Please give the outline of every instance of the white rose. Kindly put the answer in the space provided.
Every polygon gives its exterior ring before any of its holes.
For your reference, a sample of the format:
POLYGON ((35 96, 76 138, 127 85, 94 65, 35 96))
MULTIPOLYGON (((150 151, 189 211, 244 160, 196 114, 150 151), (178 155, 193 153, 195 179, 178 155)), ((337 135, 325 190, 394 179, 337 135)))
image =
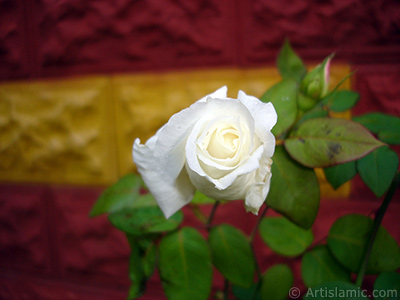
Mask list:
POLYGON ((268 193, 270 184, 272 157, 275 147, 275 139, 271 131, 277 120, 277 115, 272 103, 263 103, 258 99, 239 91, 237 99, 227 98, 227 88, 223 87, 215 92, 201 99, 189 107, 172 116, 168 122, 152 137, 143 146, 137 138, 133 146, 133 158, 144 181, 157 201, 161 209, 167 218, 191 201, 196 189, 211 198, 218 200, 230 200, 245 199, 246 210, 257 214, 268 193))

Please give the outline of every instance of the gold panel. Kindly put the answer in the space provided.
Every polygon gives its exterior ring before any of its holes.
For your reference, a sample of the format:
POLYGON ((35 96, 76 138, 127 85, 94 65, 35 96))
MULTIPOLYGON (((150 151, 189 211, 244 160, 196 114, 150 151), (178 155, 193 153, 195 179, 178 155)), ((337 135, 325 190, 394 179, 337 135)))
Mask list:
POLYGON ((105 77, 93 77, 41 82, 18 83, 4 84, 0 85, 0 179, 4 181, 62 183, 74 184, 107 184, 117 179, 116 153, 113 120, 111 97, 109 95, 110 80, 105 77))
MULTIPOLYGON (((230 69, 124 75, 87 77, 52 81, 9 83, 0 84, 0 181, 38 182, 99 185, 112 183, 119 177, 134 170, 131 153, 133 141, 137 136, 144 142, 150 137, 177 112, 224 85, 228 86, 228 96, 236 98, 238 90, 242 90, 251 95, 259 97, 271 86, 280 80, 276 67, 258 69, 230 69)), ((346 197, 349 193, 349 184, 334 192, 324 179, 322 170, 318 170, 324 197, 346 197)), ((350 72, 349 66, 336 66, 331 67, 331 82, 332 88, 350 72)), ((350 89, 350 83, 348 79, 341 87, 350 89)), ((349 118, 349 112, 336 116, 349 118)))

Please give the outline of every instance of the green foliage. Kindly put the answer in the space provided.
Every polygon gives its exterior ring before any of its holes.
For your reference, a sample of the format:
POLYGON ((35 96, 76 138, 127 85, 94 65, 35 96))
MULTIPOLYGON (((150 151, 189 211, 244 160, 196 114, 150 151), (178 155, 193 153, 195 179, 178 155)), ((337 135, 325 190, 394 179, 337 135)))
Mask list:
POLYGON ((261 299, 266 299, 283 300, 287 298, 289 291, 293 284, 294 280, 293 274, 291 270, 288 265, 284 264, 278 264, 271 267, 264 273, 262 277, 261 294, 261 299))
POLYGON ((165 293, 169 299, 180 300, 203 300, 208 299, 211 290, 212 276, 212 266, 210 250, 207 243, 198 231, 192 228, 186 227, 178 231, 166 235, 162 240, 159 246, 159 270, 162 283, 165 293))
POLYGON ((400 118, 386 114, 382 113, 374 112, 375 113, 370 113, 357 117, 353 117, 353 120, 360 123, 373 133, 377 134, 378 138, 387 144, 396 145, 400 144, 400 118))
POLYGON ((145 286, 148 279, 153 273, 155 267, 156 257, 156 249, 155 244, 151 241, 144 239, 136 239, 130 238, 131 249, 131 253, 129 263, 129 277, 132 283, 128 295, 128 299, 133 299, 138 297, 143 294, 145 290, 145 286))
POLYGON ((307 230, 300 227, 291 222, 287 219, 283 217, 267 217, 262 220, 259 228, 260 234, 264 242, 276 253, 286 256, 296 256, 304 252, 309 247, 313 240, 313 235, 310 229, 307 230))
POLYGON ((304 122, 295 129, 285 141, 285 148, 294 159, 300 163, 308 167, 324 167, 357 159, 368 153, 378 147, 383 145, 380 141, 375 139, 368 131, 357 123, 352 121, 341 119, 320 118, 318 119, 311 119, 304 122))
POLYGON ((329 113, 328 110, 326 110, 324 106, 318 105, 317 105, 302 115, 298 122, 296 123, 296 127, 297 127, 302 123, 307 120, 311 119, 322 118, 327 117, 329 113))
POLYGON ((235 285, 245 287, 249 287, 252 285, 255 271, 255 262, 252 250, 248 240, 241 231, 227 224, 223 224, 213 228, 210 232, 209 237, 209 244, 212 252, 213 262, 215 266, 221 273, 224 277, 235 285))
POLYGON ((374 291, 375 295, 374 300, 394 300, 399 299, 400 295, 400 273, 392 272, 384 272, 379 275, 376 280, 374 284, 374 291))
POLYGON ((95 204, 90 213, 91 218, 92 217, 105 213, 109 213, 114 212, 126 207, 138 207, 150 205, 157 205, 154 199, 150 194, 145 195, 141 195, 140 191, 144 184, 140 176, 133 174, 128 174, 117 181, 116 183, 105 190, 95 204))
POLYGON ((244 287, 232 285, 232 291, 237 300, 262 300, 260 292, 260 283, 258 282, 246 288, 244 287))
MULTIPOLYGON (((308 73, 304 64, 286 40, 276 60, 282 80, 267 90, 260 99, 265 102, 272 102, 278 115, 278 121, 272 131, 278 141, 273 158, 271 185, 265 204, 285 217, 260 217, 257 224, 262 241, 277 254, 288 257, 302 256, 301 272, 304 284, 310 288, 303 299, 347 299, 367 299, 360 289, 365 273, 380 273, 375 282, 374 291, 393 290, 400 294, 400 273, 393 272, 400 267, 400 248, 395 239, 379 224, 394 193, 399 175, 395 175, 400 161, 397 154, 385 144, 400 144, 400 118, 380 113, 371 113, 348 120, 329 118, 331 112, 342 112, 353 108, 359 100, 359 93, 337 89, 350 75, 345 77, 332 91, 328 91, 329 66, 332 55, 308 73), (323 166, 326 178, 335 190, 358 174, 378 198, 388 191, 374 221, 366 216, 351 214, 337 219, 330 229, 326 245, 318 245, 309 250, 314 238, 311 229, 318 212, 320 197, 319 185, 314 168, 323 166), (355 286, 351 282, 351 273, 358 273, 355 286)), ((91 217, 106 213, 112 225, 126 233, 131 249, 129 264, 129 277, 132 283, 127 299, 139 298, 144 292, 147 282, 157 267, 166 296, 172 300, 204 300, 209 298, 212 284, 213 266, 224 276, 226 284, 223 299, 229 299, 228 291, 232 291, 237 300, 286 299, 295 279, 288 264, 280 264, 270 267, 264 274, 260 273, 252 244, 256 229, 247 238, 242 231, 226 224, 215 226, 204 214, 201 205, 217 202, 197 191, 192 200, 193 212, 208 230, 208 241, 194 228, 182 227, 183 215, 181 210, 166 220, 153 196, 148 193, 140 176, 129 173, 103 192, 90 213, 91 217)), ((378 294, 375 299, 397 299, 396 296, 378 294)))
POLYGON ((374 194, 378 197, 382 196, 389 187, 396 173, 399 163, 399 159, 397 155, 394 151, 387 147, 380 147, 375 150, 364 157, 357 161, 357 169, 361 177, 364 182, 371 190, 374 194))
POLYGON ((141 257, 139 251, 140 253, 138 246, 132 249, 129 261, 129 277, 132 283, 128 295, 128 299, 133 299, 138 297, 144 293, 145 289, 146 281, 147 281, 141 261, 141 257))
POLYGON ((320 194, 318 181, 314 170, 304 167, 291 159, 285 150, 283 146, 276 146, 274 157, 273 156, 272 175, 270 191, 267 197, 266 201, 269 206, 289 219, 296 224, 306 229, 310 228, 314 222, 318 211, 320 194))
POLYGON ((175 230, 179 226, 183 219, 183 214, 180 210, 168 219, 165 218, 159 207, 155 206, 153 207, 129 208, 110 214, 109 217, 110 222, 117 228, 126 233, 132 235, 140 236, 141 235, 161 233, 175 230))
POLYGON ((333 282, 323 283, 313 288, 308 290, 304 298, 305 299, 314 299, 321 300, 330 299, 334 300, 351 299, 360 300, 365 299, 369 299, 365 294, 363 290, 353 284, 346 282, 338 281, 333 282))
POLYGON ((299 91, 297 95, 297 101, 298 107, 301 112, 306 112, 313 108, 316 104, 316 100, 315 99, 308 96, 299 91))
MULTIPOLYGON (((371 218, 357 214, 349 214, 337 219, 330 229, 327 240, 329 248, 336 259, 345 267, 351 271, 356 273, 359 271, 367 242, 373 226, 373 221, 371 218)), ((367 267, 367 273, 371 274, 395 270, 400 267, 400 249, 395 239, 380 225, 370 255, 367 267)))
POLYGON ((304 282, 307 287, 312 287, 316 286, 325 282, 338 281, 343 281, 350 282, 350 272, 343 268, 330 253, 328 248, 324 245, 320 245, 307 252, 303 255, 301 268, 302 278, 304 282))
POLYGON ((277 122, 275 126, 273 127, 272 132, 275 136, 279 136, 286 130, 295 122, 297 115, 297 99, 298 89, 297 84, 294 80, 290 79, 285 79, 280 82, 276 84, 264 93, 260 99, 265 102, 270 102, 273 104, 276 111, 279 117, 277 122))
POLYGON ((340 186, 351 179, 357 174, 356 161, 351 161, 349 162, 329 167, 324 168, 325 177, 330 184, 335 189, 339 188, 340 186))
POLYGON ((288 40, 285 41, 281 49, 277 59, 277 66, 279 71, 281 75, 284 79, 291 78, 299 82, 307 72, 306 68, 300 57, 294 52, 288 40))
POLYGON ((323 101, 324 105, 326 105, 329 110, 336 112, 342 112, 350 109, 354 106, 355 106, 359 99, 360 95, 357 93, 352 91, 346 90, 338 90, 340 91, 335 91, 328 95, 323 101))

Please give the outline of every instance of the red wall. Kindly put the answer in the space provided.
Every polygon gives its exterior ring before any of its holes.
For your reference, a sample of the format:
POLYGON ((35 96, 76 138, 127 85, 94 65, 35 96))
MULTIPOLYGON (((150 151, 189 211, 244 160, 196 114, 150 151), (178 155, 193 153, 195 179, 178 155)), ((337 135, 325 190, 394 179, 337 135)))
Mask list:
MULTIPOLYGON (((308 61, 318 61, 336 50, 336 60, 351 64, 357 72, 354 78, 354 88, 362 94, 361 100, 354 114, 377 110, 400 116, 400 2, 395 0, 364 1, 360 0, 323 1, 256 0, 252 1, 240 0, 229 1, 213 0, 194 1, 182 0, 0 0, 0 81, 45 78, 97 73, 154 71, 227 66, 238 67, 255 67, 273 64, 277 53, 285 37, 289 38, 296 50, 308 61)), ((129 248, 122 234, 109 226, 105 218, 88 219, 88 212, 103 188, 84 188, 37 185, 20 185, 1 184, 0 189, 0 299, 124 299, 128 281, 126 273, 129 248)), ((374 209, 378 204, 357 179, 355 183, 354 202, 323 203, 317 227, 326 230, 333 221, 333 212, 356 211, 367 213, 374 209), (358 201, 371 200, 363 207, 358 201)), ((390 232, 400 241, 400 230, 396 218, 400 211, 399 203, 395 203, 386 220, 390 232)), ((160 286, 152 282, 150 294, 159 300, 160 286)), ((245 231, 254 221, 243 215, 247 221, 245 231)))
POLYGON ((222 66, 258 66, 273 63, 278 50, 285 37, 289 38, 298 52, 308 60, 320 60, 332 52, 337 52, 337 58, 357 66, 381 63, 393 65, 400 62, 400 3, 395 0, 364 1, 360 0, 323 1, 315 0, 280 1, 264 0, 247 1, 243 0, 226 1, 214 0, 191 1, 175 0, 86 0, 0 0, 0 80, 56 76, 94 72, 114 72, 222 66))

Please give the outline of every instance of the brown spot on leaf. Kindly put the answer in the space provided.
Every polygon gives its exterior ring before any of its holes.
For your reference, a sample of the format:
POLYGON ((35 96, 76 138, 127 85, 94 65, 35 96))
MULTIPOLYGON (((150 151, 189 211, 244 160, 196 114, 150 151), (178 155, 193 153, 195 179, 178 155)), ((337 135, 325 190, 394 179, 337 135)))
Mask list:
POLYGON ((338 143, 331 142, 333 143, 329 143, 328 146, 329 151, 334 154, 337 155, 339 154, 342 148, 342 146, 338 143))

